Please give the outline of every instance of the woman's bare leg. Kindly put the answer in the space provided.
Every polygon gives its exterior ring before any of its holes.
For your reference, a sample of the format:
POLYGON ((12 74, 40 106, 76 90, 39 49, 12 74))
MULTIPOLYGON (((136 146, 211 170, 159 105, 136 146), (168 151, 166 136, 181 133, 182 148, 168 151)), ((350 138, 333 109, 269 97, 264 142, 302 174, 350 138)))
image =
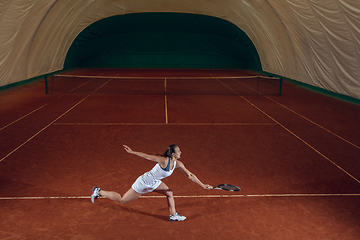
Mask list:
POLYGON ((164 194, 167 198, 169 209, 171 215, 175 215, 176 214, 175 203, 173 195, 173 191, 164 183, 162 182, 159 187, 154 191, 161 194, 164 194))
POLYGON ((119 193, 112 191, 110 191, 100 190, 99 194, 103 197, 125 204, 135 200, 141 196, 143 194, 138 193, 134 190, 131 187, 122 197, 119 193))

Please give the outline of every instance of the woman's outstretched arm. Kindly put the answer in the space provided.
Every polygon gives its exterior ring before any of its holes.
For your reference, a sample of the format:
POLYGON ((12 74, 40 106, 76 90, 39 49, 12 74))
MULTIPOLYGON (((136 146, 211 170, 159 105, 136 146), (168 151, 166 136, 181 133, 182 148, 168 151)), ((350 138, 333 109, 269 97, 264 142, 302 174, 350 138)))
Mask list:
POLYGON ((141 152, 134 151, 129 147, 127 145, 123 145, 124 148, 128 153, 133 154, 146 159, 152 161, 162 163, 166 162, 168 160, 164 157, 160 156, 151 155, 141 152))
POLYGON ((213 189, 213 186, 212 186, 208 184, 204 184, 192 173, 187 169, 186 169, 184 165, 181 161, 177 161, 177 168, 179 168, 184 174, 188 176, 189 179, 203 187, 205 189, 213 189))

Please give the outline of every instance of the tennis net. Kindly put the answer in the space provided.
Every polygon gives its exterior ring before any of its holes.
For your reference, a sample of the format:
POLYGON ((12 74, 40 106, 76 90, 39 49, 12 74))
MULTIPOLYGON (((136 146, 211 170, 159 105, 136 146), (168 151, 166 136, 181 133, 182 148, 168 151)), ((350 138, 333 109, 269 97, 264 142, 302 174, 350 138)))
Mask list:
POLYGON ((134 95, 161 95, 165 94, 170 95, 281 95, 282 89, 282 79, 264 76, 227 76, 195 77, 135 77, 113 76, 68 75, 64 74, 54 75, 48 79, 49 83, 46 82, 46 91, 52 93, 57 92, 79 94, 95 94, 134 95))

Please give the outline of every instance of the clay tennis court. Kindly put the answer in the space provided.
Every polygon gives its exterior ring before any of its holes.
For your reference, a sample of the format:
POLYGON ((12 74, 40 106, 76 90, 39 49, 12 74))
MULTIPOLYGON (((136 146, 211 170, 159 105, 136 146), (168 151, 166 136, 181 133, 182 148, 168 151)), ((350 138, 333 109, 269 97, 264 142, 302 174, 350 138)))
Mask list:
POLYGON ((259 84, 255 79, 243 81, 230 77, 257 75, 246 70, 171 70, 81 69, 62 73, 47 81, 49 94, 45 94, 44 80, 37 81, 0 92, 0 170, 1 192, 0 239, 360 239, 360 127, 360 106, 310 91, 284 81, 282 87, 282 95, 278 95, 278 85, 259 84), (238 185, 243 190, 234 193, 218 190, 204 190, 178 171, 164 181, 174 191, 177 211, 188 218, 183 222, 169 222, 166 198, 155 193, 149 194, 125 206, 107 199, 98 199, 94 205, 90 200, 91 189, 95 186, 124 194, 137 177, 152 168, 154 163, 127 153, 121 145, 126 144, 134 150, 152 154, 161 153, 172 143, 178 144, 182 151, 181 160, 202 182, 214 185, 225 183, 238 185))

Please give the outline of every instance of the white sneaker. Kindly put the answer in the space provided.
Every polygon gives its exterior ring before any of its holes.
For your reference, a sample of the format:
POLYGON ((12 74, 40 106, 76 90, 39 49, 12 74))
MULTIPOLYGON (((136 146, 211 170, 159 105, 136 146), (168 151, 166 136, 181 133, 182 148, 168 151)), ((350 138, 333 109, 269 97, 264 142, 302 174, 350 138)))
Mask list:
POLYGON ((187 218, 184 216, 182 216, 177 213, 174 215, 170 215, 169 220, 172 221, 183 221, 187 218))
POLYGON ((100 188, 99 188, 95 186, 92 191, 91 199, 92 203, 94 203, 96 199, 100 196, 99 191, 100 193, 100 188))

